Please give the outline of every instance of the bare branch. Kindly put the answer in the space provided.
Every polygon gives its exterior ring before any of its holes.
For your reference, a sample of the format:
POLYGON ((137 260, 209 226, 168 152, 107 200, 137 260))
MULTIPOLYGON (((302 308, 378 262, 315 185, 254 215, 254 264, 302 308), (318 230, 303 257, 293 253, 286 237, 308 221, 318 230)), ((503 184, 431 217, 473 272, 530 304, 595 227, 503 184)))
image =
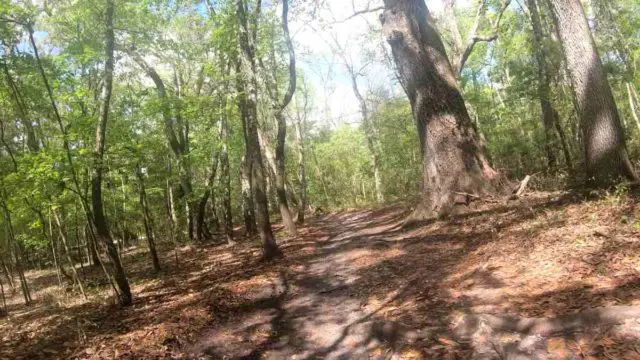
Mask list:
MULTIPOLYGON (((369 13, 380 11, 385 9, 385 7, 384 6, 380 6, 372 8, 370 8, 370 4, 368 3, 366 8, 364 9, 355 11, 355 7, 354 9, 354 13, 347 17, 341 20, 336 20, 328 24, 336 24, 343 23, 352 19, 358 16, 369 13)), ((353 7, 353 3, 352 1, 352 5, 353 7)))
POLYGON ((481 19, 482 19, 486 10, 486 0, 481 0, 481 3, 478 8, 475 22, 470 31, 467 42, 467 45, 463 54, 460 59, 457 67, 459 74, 461 74, 465 64, 473 49, 476 43, 481 42, 490 42, 494 41, 498 38, 500 23, 505 11, 510 4, 512 0, 502 0, 498 15, 492 26, 491 34, 485 35, 478 35, 477 33, 481 19))

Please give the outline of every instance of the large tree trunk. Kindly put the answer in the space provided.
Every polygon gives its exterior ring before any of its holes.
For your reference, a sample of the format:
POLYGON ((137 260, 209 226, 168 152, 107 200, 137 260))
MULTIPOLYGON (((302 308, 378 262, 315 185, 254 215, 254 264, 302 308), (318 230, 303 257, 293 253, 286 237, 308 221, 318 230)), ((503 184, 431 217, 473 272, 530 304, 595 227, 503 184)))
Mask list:
POLYGON ((458 193, 466 193, 480 196, 497 191, 494 182, 498 175, 490 165, 483 151, 457 85, 457 80, 446 55, 444 47, 423 0, 385 0, 385 11, 381 18, 383 25, 383 31, 392 49, 395 61, 401 77, 402 83, 411 103, 414 119, 417 125, 423 161, 423 200, 421 206, 414 213, 413 219, 417 219, 450 214, 459 199, 458 193))
POLYGON ((236 0, 238 18, 239 22, 240 68, 241 87, 246 90, 239 95, 246 108, 246 117, 243 117, 245 130, 246 160, 251 162, 251 171, 252 187, 256 218, 263 249, 263 258, 267 260, 279 256, 281 252, 277 245, 273 234, 269 217, 264 169, 257 131, 257 85, 254 49, 249 39, 249 30, 244 0, 236 0))
POLYGON ((113 24, 114 0, 107 0, 105 16, 106 24, 106 31, 105 35, 106 39, 106 55, 104 79, 101 96, 101 100, 94 152, 94 164, 92 172, 92 199, 94 222, 96 230, 96 236, 105 246, 113 267, 113 276, 118 290, 119 300, 121 305, 130 305, 132 301, 132 296, 127 278, 115 245, 109 231, 107 221, 104 213, 102 195, 102 179, 105 138, 108 119, 114 69, 114 33, 113 24))
POLYGON ((608 186, 623 178, 637 181, 638 179, 632 168, 626 149, 624 135, 615 101, 585 15, 580 0, 548 0, 550 5, 561 42, 569 76, 575 96, 576 108, 583 130, 588 184, 595 186, 608 186))

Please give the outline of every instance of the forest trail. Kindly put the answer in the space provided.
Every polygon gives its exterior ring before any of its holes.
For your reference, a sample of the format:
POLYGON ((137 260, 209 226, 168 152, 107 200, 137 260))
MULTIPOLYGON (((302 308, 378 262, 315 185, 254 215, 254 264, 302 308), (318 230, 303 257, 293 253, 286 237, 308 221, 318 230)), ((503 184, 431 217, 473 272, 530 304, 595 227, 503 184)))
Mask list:
MULTIPOLYGON (((281 268, 275 280, 252 290, 252 304, 243 306, 248 312, 240 312, 230 321, 203 332, 188 352, 191 356, 211 358, 277 359, 464 358, 579 359, 594 355, 610 356, 614 354, 640 359, 640 307, 607 307, 584 311, 591 305, 610 305, 597 290, 591 299, 588 294, 589 286, 566 287, 561 291, 544 291, 539 300, 534 297, 523 300, 532 284, 509 276, 529 264, 504 262, 498 267, 486 259, 492 255, 485 250, 487 237, 498 240, 501 227, 509 228, 531 217, 537 207, 543 210, 565 205, 566 199, 545 198, 522 206, 489 209, 468 215, 469 219, 427 224, 409 230, 399 227, 405 215, 403 207, 329 215, 315 221, 303 238, 287 245, 288 267, 281 268), (499 219, 489 233, 479 232, 480 220, 499 219), (519 332, 508 328, 524 322, 533 325, 519 332), (503 317, 518 314, 542 316, 536 319, 503 317), (473 231, 460 230, 447 234, 456 225, 464 227, 464 221, 473 231), (475 314, 476 311, 498 314, 495 318, 475 314), (481 254, 482 261, 474 264, 474 252, 481 254), (554 317, 566 313, 575 314, 565 319, 554 317)), ((629 276, 619 288, 609 289, 616 296, 627 296, 624 300, 616 298, 616 303, 638 302, 638 277, 629 276)), ((611 236, 596 228, 597 237, 611 236)), ((533 244, 521 243, 522 248, 530 248, 533 244)), ((570 284, 554 284, 561 288, 570 284)), ((638 247, 637 237, 632 243, 638 247)))
POLYGON ((636 200, 631 199, 614 204, 608 198, 594 201, 562 193, 537 193, 506 205, 490 204, 450 220, 432 221, 404 229, 399 226, 408 212, 406 204, 313 217, 295 239, 278 238, 285 257, 274 263, 257 262, 260 248, 248 241, 235 246, 205 245, 184 247, 180 253, 180 265, 176 267, 169 252, 163 260, 165 272, 154 277, 144 253, 134 252, 123 257, 136 295, 133 306, 122 308, 93 302, 52 305, 43 301, 28 309, 18 304, 11 306, 12 318, 0 321, 3 345, 0 358, 144 359, 149 358, 230 359, 392 359, 598 359, 639 359, 640 316, 640 232, 632 219, 640 210, 636 200), (560 324, 573 327, 565 334, 555 332, 560 324), (590 309, 608 309, 609 313, 589 313, 590 309), (554 316, 570 316, 554 321, 554 316))

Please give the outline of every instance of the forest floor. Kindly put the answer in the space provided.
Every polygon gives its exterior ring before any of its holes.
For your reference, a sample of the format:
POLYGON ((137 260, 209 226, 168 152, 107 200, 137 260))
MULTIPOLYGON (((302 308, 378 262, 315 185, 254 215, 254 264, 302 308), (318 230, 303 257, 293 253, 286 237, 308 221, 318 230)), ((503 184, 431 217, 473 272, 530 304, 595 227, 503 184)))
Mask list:
POLYGON ((285 257, 274 263, 257 262, 260 251, 256 243, 241 242, 237 245, 186 246, 181 249, 177 267, 172 252, 163 257, 164 272, 154 276, 143 248, 123 255, 135 296, 134 305, 121 309, 104 301, 59 301, 46 286, 57 283, 52 272, 29 272, 37 302, 28 308, 21 304, 18 292, 10 300, 10 317, 0 320, 0 358, 23 359, 49 358, 144 359, 148 358, 341 359, 373 358, 386 359, 640 359, 640 230, 640 202, 635 198, 606 196, 591 200, 567 193, 534 193, 505 205, 488 203, 450 220, 432 221, 408 227, 400 226, 408 211, 406 204, 323 215, 311 218, 295 239, 279 238, 285 257))

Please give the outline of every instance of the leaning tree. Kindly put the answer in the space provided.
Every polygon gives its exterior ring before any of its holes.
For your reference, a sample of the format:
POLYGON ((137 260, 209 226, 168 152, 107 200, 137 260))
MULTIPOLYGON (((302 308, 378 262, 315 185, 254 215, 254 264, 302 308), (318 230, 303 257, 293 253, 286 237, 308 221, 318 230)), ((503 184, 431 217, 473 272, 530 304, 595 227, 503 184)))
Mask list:
POLYGON ((401 83, 411 103, 413 116, 418 129, 422 158, 423 188, 423 201, 411 218, 415 220, 450 214, 457 202, 466 200, 470 196, 484 196, 498 191, 497 182, 498 174, 492 167, 483 151, 480 140, 473 126, 457 83, 456 76, 448 59, 444 46, 424 0, 384 0, 384 12, 380 17, 384 34, 392 49, 393 57, 399 73, 401 83))

